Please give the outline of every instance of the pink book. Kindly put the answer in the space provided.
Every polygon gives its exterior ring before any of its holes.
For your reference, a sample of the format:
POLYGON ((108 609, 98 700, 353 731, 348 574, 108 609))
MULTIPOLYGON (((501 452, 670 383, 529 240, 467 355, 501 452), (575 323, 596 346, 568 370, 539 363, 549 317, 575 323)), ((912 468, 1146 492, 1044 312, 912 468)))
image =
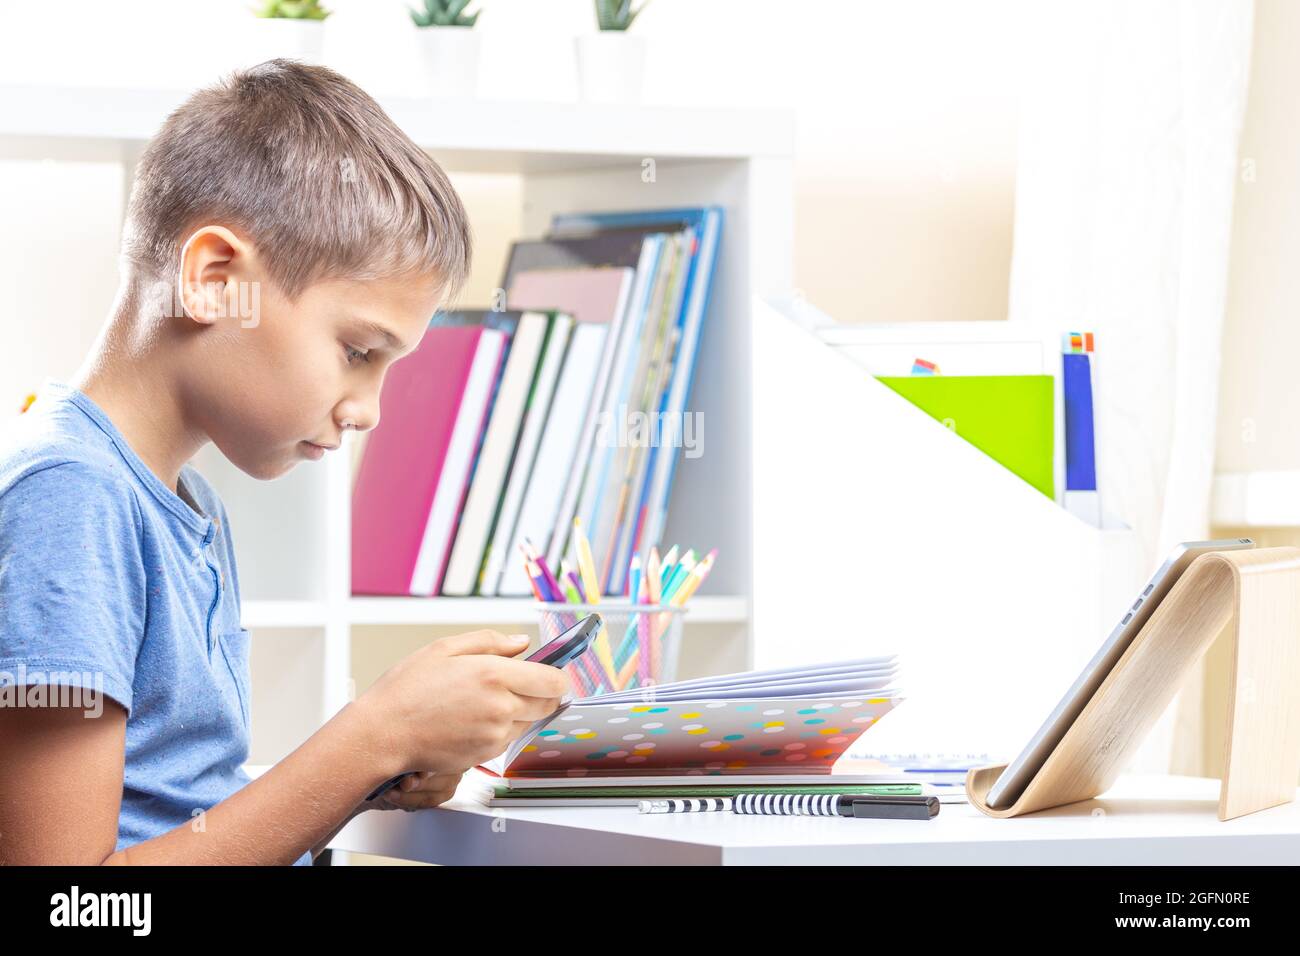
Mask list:
POLYGON ((381 396, 380 423, 367 440, 352 496, 352 593, 376 595, 433 595, 440 587, 461 505, 467 492, 479 439, 485 426, 508 335, 501 331, 474 326, 434 327, 427 329, 417 349, 389 370, 381 396))

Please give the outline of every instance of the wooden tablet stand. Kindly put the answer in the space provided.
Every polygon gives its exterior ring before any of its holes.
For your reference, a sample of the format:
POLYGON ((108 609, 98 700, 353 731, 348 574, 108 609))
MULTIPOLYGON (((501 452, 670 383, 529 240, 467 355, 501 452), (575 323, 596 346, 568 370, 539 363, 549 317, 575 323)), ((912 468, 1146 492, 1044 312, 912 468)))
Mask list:
POLYGON ((1009 808, 991 809, 983 799, 1006 765, 972 768, 965 779, 969 802, 991 817, 1012 817, 1092 798, 1109 789, 1133 752, 1169 704, 1192 668, 1231 621, 1232 665, 1230 677, 1225 765, 1217 817, 1227 820, 1293 800, 1300 777, 1300 548, 1277 548, 1207 553, 1196 558, 1162 601, 1018 799, 1009 808))

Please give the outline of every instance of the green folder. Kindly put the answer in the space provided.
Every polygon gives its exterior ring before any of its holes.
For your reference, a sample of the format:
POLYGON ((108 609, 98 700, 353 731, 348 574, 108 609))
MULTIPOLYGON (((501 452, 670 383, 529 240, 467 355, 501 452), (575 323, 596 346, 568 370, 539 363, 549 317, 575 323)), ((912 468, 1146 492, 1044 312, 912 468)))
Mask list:
POLYGON ((919 376, 879 376, 878 380, 945 425, 1048 497, 1054 499, 1054 383, 1051 375, 919 376))

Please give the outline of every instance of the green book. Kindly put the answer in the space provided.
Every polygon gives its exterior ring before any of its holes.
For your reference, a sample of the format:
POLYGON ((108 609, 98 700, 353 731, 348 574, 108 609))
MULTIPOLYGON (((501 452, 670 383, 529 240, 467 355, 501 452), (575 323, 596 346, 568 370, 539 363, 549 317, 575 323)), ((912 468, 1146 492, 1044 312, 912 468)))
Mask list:
POLYGON ((732 796, 741 793, 758 791, 785 794, 862 794, 885 795, 922 795, 921 784, 856 784, 778 785, 751 784, 747 785, 655 786, 588 786, 580 787, 512 789, 506 785, 494 785, 494 794, 496 798, 610 797, 634 797, 638 798, 732 796))
POLYGON ((879 376, 879 381, 933 417, 1048 497, 1054 499, 1054 381, 1051 375, 935 376, 917 375, 913 376, 879 376))

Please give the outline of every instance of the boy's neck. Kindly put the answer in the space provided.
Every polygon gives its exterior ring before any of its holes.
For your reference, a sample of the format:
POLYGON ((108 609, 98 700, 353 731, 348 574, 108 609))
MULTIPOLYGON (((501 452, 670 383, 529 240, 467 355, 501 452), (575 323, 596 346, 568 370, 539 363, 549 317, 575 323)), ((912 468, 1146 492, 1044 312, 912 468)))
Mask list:
POLYGON ((160 368, 161 362, 148 360, 148 350, 136 352, 124 346, 112 329, 119 324, 111 321, 108 329, 69 384, 83 392, 102 409, 147 467, 170 489, 178 493, 178 476, 181 468, 210 440, 190 425, 184 410, 180 391, 160 368))

